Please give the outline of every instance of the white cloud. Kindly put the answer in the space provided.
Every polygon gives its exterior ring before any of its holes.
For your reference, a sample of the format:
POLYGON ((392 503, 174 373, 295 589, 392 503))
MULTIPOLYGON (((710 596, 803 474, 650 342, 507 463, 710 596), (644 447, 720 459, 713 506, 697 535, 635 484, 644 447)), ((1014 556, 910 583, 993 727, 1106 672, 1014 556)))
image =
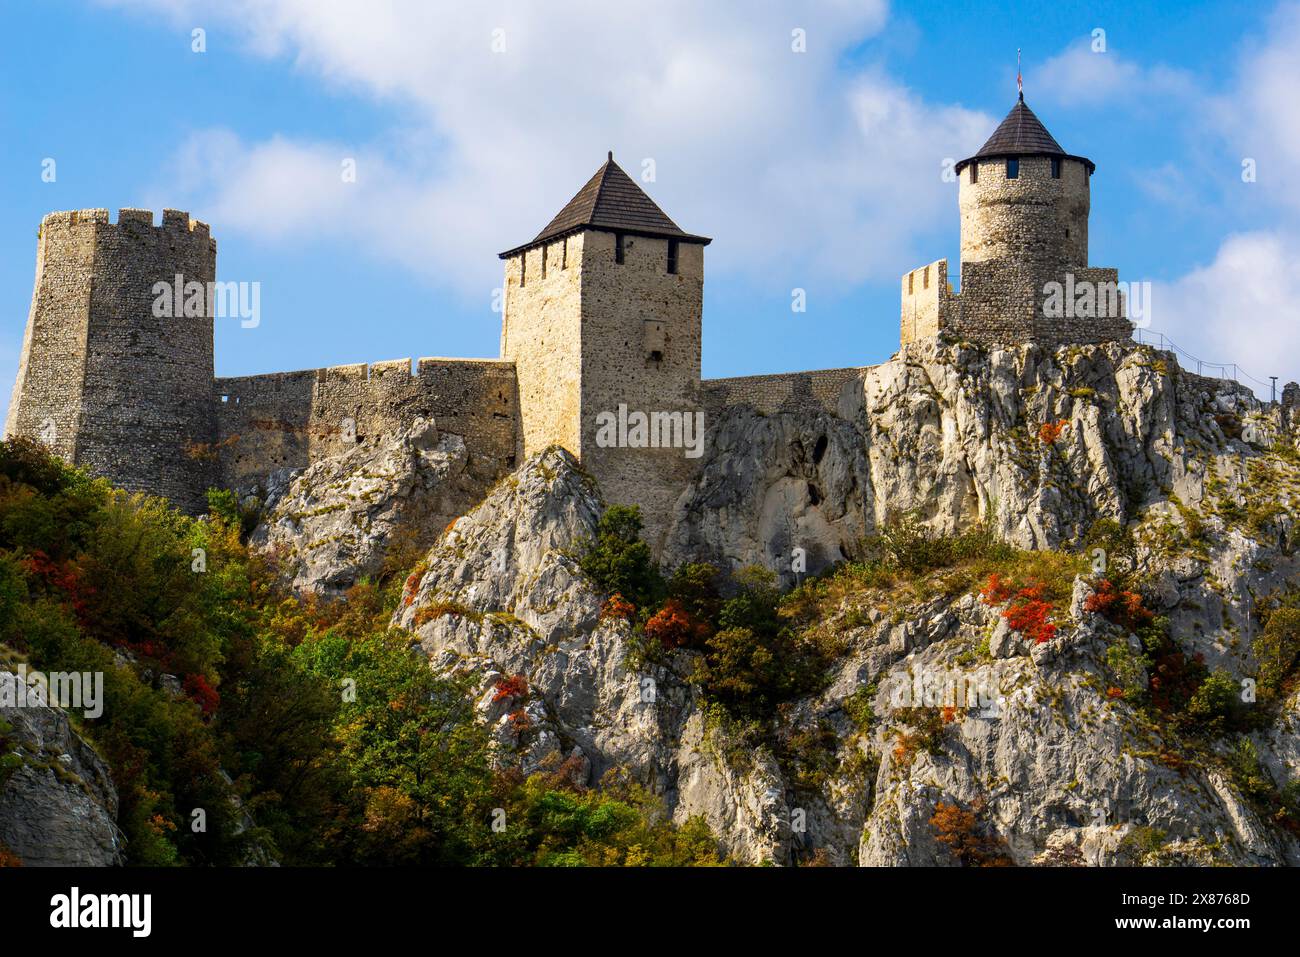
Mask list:
POLYGON ((1161 110, 1168 110, 1170 98, 1195 95, 1195 85, 1189 73, 1158 63, 1144 65, 1108 47, 1103 51, 1094 51, 1091 40, 1085 39, 1072 44, 1031 73, 1027 73, 1026 86, 1033 98, 1059 103, 1086 106, 1108 103, 1124 103, 1140 106, 1158 103, 1161 110))
MULTIPOLYGON (((645 188, 685 230, 716 236, 709 269, 765 278, 777 264, 845 282, 892 277, 936 251, 908 248, 913 238, 956 221, 955 186, 940 181, 941 160, 973 152, 996 121, 985 114, 926 101, 877 70, 844 80, 839 56, 882 29, 885 2, 821 1, 792 14, 765 4, 663 0, 650 9, 637 5, 554 3, 309 2, 305 0, 236 0, 218 5, 189 0, 106 0, 116 6, 171 15, 179 26, 225 24, 253 55, 285 58, 346 94, 375 96, 410 108, 403 127, 368 145, 274 139, 249 143, 232 130, 209 130, 195 136, 160 189, 160 200, 210 218, 219 238, 236 229, 262 238, 343 237, 425 273, 477 291, 500 280, 494 253, 533 236, 598 166, 608 148, 634 177, 646 157, 655 160, 658 180, 645 188), (336 175, 343 156, 358 156, 359 182, 348 188, 336 175), (808 53, 791 52, 791 31, 806 30, 808 53), (495 29, 504 30, 505 53, 491 51, 495 29)), ((207 56, 226 55, 211 31, 207 56)))
POLYGON ((1227 94, 1216 99, 1209 113, 1209 120, 1235 157, 1255 159, 1257 174, 1256 187, 1286 208, 1288 214, 1300 213, 1300 195, 1295 174, 1300 167, 1300 112, 1296 108, 1297 93, 1300 89, 1300 4, 1283 4, 1269 18, 1263 40, 1251 45, 1243 53, 1236 82, 1227 94))
MULTIPOLYGON (((1230 153, 1226 163, 1235 187, 1225 194, 1243 227, 1223 240, 1212 262, 1155 289, 1153 325, 1205 360, 1238 364, 1259 379, 1278 374, 1281 382, 1300 379, 1300 196, 1293 174, 1300 165, 1300 114, 1294 109, 1295 93, 1300 87, 1300 5, 1286 3, 1273 11, 1261 39, 1247 46, 1225 93, 1202 104, 1200 129, 1220 138, 1230 153), (1256 160, 1257 182, 1238 182, 1238 157, 1256 160)), ((1269 392, 1255 385, 1265 398, 1269 392)))
MULTIPOLYGON (((1300 263, 1294 252, 1300 245, 1300 235, 1288 232, 1251 232, 1227 237, 1211 263, 1169 283, 1156 284, 1152 291, 1152 325, 1196 357, 1211 363, 1235 363, 1256 379, 1267 384, 1269 376, 1279 375, 1279 387, 1289 380, 1300 380, 1300 328, 1296 305, 1300 300, 1300 263)), ((1242 378, 1267 399, 1268 388, 1242 378)), ((1195 371, 1195 364, 1181 363, 1195 371)))

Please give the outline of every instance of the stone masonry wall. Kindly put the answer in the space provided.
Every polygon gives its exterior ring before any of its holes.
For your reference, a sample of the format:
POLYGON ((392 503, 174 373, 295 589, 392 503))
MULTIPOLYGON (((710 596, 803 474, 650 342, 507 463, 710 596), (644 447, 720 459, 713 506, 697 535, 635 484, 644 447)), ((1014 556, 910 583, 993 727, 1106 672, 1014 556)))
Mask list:
POLYGON ((768 415, 789 411, 808 412, 826 411, 837 415, 840 394, 845 384, 860 377, 866 367, 860 367, 706 380, 702 383, 703 401, 711 417, 719 415, 728 407, 747 404, 768 415))
POLYGON ((154 316, 155 283, 198 282, 205 285, 214 279, 216 248, 207 225, 190 219, 187 213, 166 209, 159 227, 148 210, 122 209, 115 224, 104 209, 52 213, 42 223, 34 299, 7 431, 41 438, 53 431, 52 446, 59 454, 126 489, 165 496, 191 513, 205 509, 205 491, 215 477, 210 461, 194 452, 211 441, 215 427, 210 399, 213 370, 212 317, 154 316))
POLYGON ((902 277, 901 290, 900 344, 935 336, 952 321, 951 317, 956 308, 947 275, 947 259, 941 260, 913 270, 902 277))
POLYGON ((505 293, 500 354, 503 360, 514 361, 518 381, 519 411, 518 443, 520 460, 555 443, 578 455, 580 448, 578 424, 580 418, 581 332, 581 268, 587 234, 577 234, 512 257, 505 262, 505 293))
MULTIPOLYGON (((701 459, 687 457, 684 448, 601 447, 596 441, 600 413, 617 413, 621 404, 630 412, 692 414, 700 410, 702 296, 704 273, 704 246, 693 243, 678 243, 676 273, 668 273, 668 240, 628 235, 623 238, 623 263, 616 262, 614 233, 587 231, 582 249, 581 462, 598 480, 608 502, 641 505, 647 540, 657 547, 667 516, 701 459)), ((702 429, 709 428, 706 414, 702 429)))
POLYGON ((1084 163, 1063 158, 1060 179, 1052 179, 1050 157, 1019 157, 1019 176, 1013 180, 1006 177, 1006 159, 994 158, 973 163, 959 175, 959 203, 961 219, 961 260, 964 271, 967 264, 989 260, 1008 259, 1023 263, 1084 266, 1088 261, 1088 219, 1090 204, 1090 176, 1084 163), (972 183, 972 171, 978 164, 978 180, 972 183))
MULTIPOLYGON (((1133 329, 1127 319, 1123 294, 1109 295, 1106 290, 1118 290, 1118 273, 1114 268, 1074 267, 1067 270, 1007 260, 990 260, 964 264, 960 293, 948 294, 941 299, 931 335, 942 334, 954 339, 993 345, 1034 341, 1049 346, 1130 340, 1133 329), (1085 282, 1097 291, 1096 315, 1048 315, 1046 287, 1051 283, 1059 283, 1063 290, 1080 290, 1085 282)), ((902 344, 926 337, 910 335, 907 277, 903 277, 902 344)))
POLYGON ((515 466, 517 401, 513 364, 501 360, 420 359, 414 375, 410 359, 293 372, 216 379, 214 401, 218 438, 214 450, 222 485, 238 489, 263 481, 270 472, 282 468, 302 468, 325 457, 345 452, 355 443, 371 442, 383 433, 407 427, 417 417, 433 418, 438 430, 463 436, 469 453, 468 471, 483 491, 515 466))

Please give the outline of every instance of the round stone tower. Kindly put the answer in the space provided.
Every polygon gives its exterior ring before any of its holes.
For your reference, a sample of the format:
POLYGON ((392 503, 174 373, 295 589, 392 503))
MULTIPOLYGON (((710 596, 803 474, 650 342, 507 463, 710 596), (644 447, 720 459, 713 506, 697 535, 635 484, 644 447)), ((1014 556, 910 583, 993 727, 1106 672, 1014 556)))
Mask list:
POLYGON ((106 209, 49 213, 40 229, 33 300, 5 430, 7 437, 23 435, 39 440, 65 459, 126 488, 164 495, 189 512, 206 510, 206 489, 214 483, 213 324, 210 295, 215 273, 215 244, 205 223, 194 221, 184 212, 165 210, 158 226, 149 210, 123 209, 113 224, 106 209))
POLYGON ((1024 102, 1023 95, 983 147, 973 156, 957 164, 961 226, 961 263, 1008 259, 1032 267, 1085 267, 1088 262, 1088 220, 1090 204, 1090 178, 1096 166, 1088 158, 1067 154, 1024 102))

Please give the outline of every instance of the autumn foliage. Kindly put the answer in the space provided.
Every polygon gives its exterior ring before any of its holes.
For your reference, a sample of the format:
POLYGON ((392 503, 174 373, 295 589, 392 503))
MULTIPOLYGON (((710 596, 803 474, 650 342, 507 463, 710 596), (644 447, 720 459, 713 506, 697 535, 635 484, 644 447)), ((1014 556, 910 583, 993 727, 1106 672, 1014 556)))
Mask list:
POLYGON ((1064 430, 1069 425, 1068 420, 1061 419, 1055 422, 1046 422, 1041 425, 1039 429, 1038 436, 1041 442, 1045 445, 1050 445, 1056 442, 1064 430))
POLYGON ((518 674, 501 677, 496 684, 494 690, 493 701, 498 702, 510 698, 523 698, 528 694, 529 688, 526 676, 518 674))
POLYGON ((1019 585, 994 573, 981 591, 981 600, 988 605, 1008 604, 1001 614, 1011 628, 1037 644, 1045 643, 1055 636, 1057 627, 1051 620, 1054 605, 1046 598, 1044 584, 1037 582, 1019 585))
POLYGON ((707 624, 697 620, 684 608, 679 600, 670 597, 655 615, 648 620, 645 626, 645 633, 648 638, 657 642, 666 649, 686 647, 701 644, 709 635, 711 630, 707 624))
POLYGON ((630 620, 635 613, 635 606, 624 598, 620 593, 614 593, 603 603, 600 615, 601 620, 615 619, 630 620))
POLYGON ((999 841, 982 833, 978 814, 983 805, 977 805, 971 810, 965 810, 954 804, 939 802, 930 821, 931 825, 935 830, 936 840, 948 847, 962 866, 973 867, 1007 866, 1011 863, 999 841))
POLYGON ((186 676, 183 682, 183 689, 188 696, 198 704, 205 716, 210 716, 216 712, 220 703, 219 693, 214 689, 203 674, 191 674, 186 676))
POLYGON ((1102 579, 1094 584, 1094 591, 1085 601, 1084 609, 1089 613, 1101 615, 1109 621, 1131 631, 1137 631, 1154 620, 1154 613, 1144 607, 1141 595, 1135 592, 1121 589, 1108 579, 1102 579))

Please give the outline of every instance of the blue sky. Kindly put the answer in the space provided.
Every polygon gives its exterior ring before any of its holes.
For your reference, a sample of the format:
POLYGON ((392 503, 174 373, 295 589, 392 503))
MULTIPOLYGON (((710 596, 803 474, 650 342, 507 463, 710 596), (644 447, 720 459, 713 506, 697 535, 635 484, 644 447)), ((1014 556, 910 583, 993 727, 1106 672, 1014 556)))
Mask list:
POLYGON ((1026 99, 1065 148, 1095 160, 1090 261, 1154 285, 1152 325, 1205 359, 1237 363, 1258 377, 1300 378, 1300 273, 1293 259, 1300 230, 1300 119, 1292 101, 1300 82, 1300 10, 1291 5, 1084 3, 697 3, 663 0, 655 4, 496 3, 137 0, 0 0, 6 29, 0 35, 0 333, 0 402, 7 402, 30 300, 37 226, 45 211, 91 207, 179 207, 210 223, 219 242, 218 278, 261 283, 261 325, 217 322, 217 374, 231 375, 414 356, 495 356, 500 340, 492 293, 502 279, 496 253, 532 237, 602 162, 607 148, 636 177, 653 161, 654 179, 643 186, 685 230, 715 237, 706 257, 705 377, 874 363, 897 347, 899 274, 958 251, 956 185, 941 178, 943 162, 973 153, 1015 101, 1015 48, 1023 48, 1026 99), (790 311, 792 289, 806 289, 807 313, 790 311), (343 160, 356 160, 357 182, 342 183, 343 160), (806 31, 807 53, 791 51, 794 29, 806 31), (193 29, 206 30, 206 52, 192 51, 193 29), (41 181, 44 159, 56 161, 55 182, 41 181), (1242 182, 1245 159, 1254 160, 1256 181, 1242 182))

